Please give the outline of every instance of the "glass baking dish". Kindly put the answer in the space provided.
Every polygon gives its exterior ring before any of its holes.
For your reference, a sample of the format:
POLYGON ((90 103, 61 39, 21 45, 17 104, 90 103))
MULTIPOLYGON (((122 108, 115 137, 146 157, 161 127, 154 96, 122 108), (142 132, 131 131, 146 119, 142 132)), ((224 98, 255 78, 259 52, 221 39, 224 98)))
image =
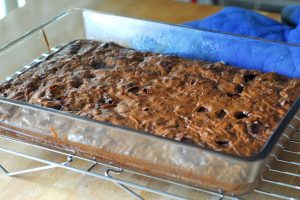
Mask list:
MULTIPOLYGON (((275 144, 283 144, 294 131, 299 122, 295 116, 300 106, 299 98, 283 119, 259 154, 252 157, 241 157, 229 155, 192 145, 178 142, 107 123, 101 122, 59 111, 1 97, 0 102, 0 133, 52 148, 60 148, 73 151, 81 156, 98 159, 128 169, 160 178, 197 187, 201 187, 237 195, 247 192, 253 187, 267 157, 271 152, 276 150, 275 144)), ((263 49, 268 49, 268 54, 273 51, 294 52, 289 54, 285 53, 282 58, 274 60, 274 65, 279 66, 291 62, 291 57, 300 54, 300 47, 296 45, 290 45, 203 30, 199 30, 173 25, 110 15, 88 10, 76 9, 64 13, 50 21, 26 34, 22 37, 0 49, 0 82, 4 81, 31 67, 30 63, 40 62, 49 52, 64 44, 77 39, 90 39, 105 42, 112 41, 120 45, 138 50, 156 52, 175 55, 188 58, 212 61, 224 61, 229 64, 243 67, 254 68, 259 64, 254 58, 263 53, 259 51, 249 51, 250 62, 245 67, 237 52, 237 60, 233 63, 226 60, 228 55, 221 52, 230 45, 247 46, 251 45, 263 49), (178 35, 177 41, 174 41, 174 34, 178 35)), ((300 63, 293 62, 293 66, 300 66, 300 63)))

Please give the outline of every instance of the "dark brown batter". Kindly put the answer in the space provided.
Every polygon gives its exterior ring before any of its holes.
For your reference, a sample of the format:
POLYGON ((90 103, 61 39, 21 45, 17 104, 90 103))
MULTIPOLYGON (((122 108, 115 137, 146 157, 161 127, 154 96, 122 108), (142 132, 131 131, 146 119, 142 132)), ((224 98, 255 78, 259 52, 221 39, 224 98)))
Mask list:
POLYGON ((273 73, 263 73, 251 70, 245 70, 227 66, 221 63, 211 63, 200 61, 186 60, 181 58, 151 53, 139 52, 121 47, 112 43, 102 43, 86 40, 77 40, 65 46, 59 51, 51 55, 47 59, 16 78, 0 85, 0 94, 6 97, 44 106, 107 122, 132 128, 181 141, 195 144, 216 150, 243 156, 248 156, 258 153, 274 129, 300 93, 300 79, 292 79, 273 73))

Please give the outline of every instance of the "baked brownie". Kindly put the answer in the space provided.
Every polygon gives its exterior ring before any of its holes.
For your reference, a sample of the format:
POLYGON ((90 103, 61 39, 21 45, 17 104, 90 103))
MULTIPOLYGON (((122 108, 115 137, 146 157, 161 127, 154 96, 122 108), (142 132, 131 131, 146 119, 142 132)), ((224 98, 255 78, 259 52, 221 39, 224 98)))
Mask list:
POLYGON ((76 114, 94 119, 132 128, 152 134, 213 149, 219 151, 242 156, 250 156, 258 153, 280 121, 300 93, 300 80, 288 78, 274 73, 264 73, 227 66, 222 63, 211 63, 202 61, 188 60, 177 57, 145 52, 140 52, 130 49, 124 48, 113 43, 101 43, 89 40, 76 40, 64 46, 58 51, 47 57, 45 61, 39 63, 27 71, 13 79, 0 85, 0 94, 6 97, 76 114))

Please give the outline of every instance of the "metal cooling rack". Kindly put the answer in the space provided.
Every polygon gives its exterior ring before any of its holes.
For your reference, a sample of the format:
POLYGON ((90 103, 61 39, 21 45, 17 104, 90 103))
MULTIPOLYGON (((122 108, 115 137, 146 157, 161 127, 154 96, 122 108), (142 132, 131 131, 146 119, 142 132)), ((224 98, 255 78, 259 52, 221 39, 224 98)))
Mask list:
MULTIPOLYGON (((220 192, 215 192, 203 189, 196 188, 157 178, 120 168, 113 166, 113 163, 108 164, 78 156, 73 152, 69 152, 59 149, 52 149, 29 143, 2 135, 0 135, 0 140, 1 144, 0 151, 5 153, 14 155, 45 164, 45 166, 12 172, 7 169, 0 163, 0 169, 7 175, 11 177, 28 173, 32 173, 43 170, 47 170, 55 168, 60 168, 82 174, 88 176, 112 182, 124 190, 135 199, 142 200, 144 199, 136 192, 132 189, 138 189, 173 199, 181 200, 190 199, 179 194, 170 193, 159 189, 147 186, 137 180, 147 179, 147 182, 162 182, 176 187, 180 187, 193 192, 206 193, 211 199, 218 200, 233 199, 231 200, 256 199, 277 199, 292 200, 300 198, 300 146, 300 131, 291 125, 287 126, 294 131, 294 135, 288 137, 289 141, 285 146, 277 145, 280 150, 276 155, 271 154, 266 165, 266 169, 254 190, 249 194, 239 197, 224 195, 220 192), (55 156, 46 156, 53 158, 64 158, 63 162, 46 158, 40 155, 48 155, 50 154, 55 156), (132 176, 136 178, 133 180, 127 180, 132 176), (16 150, 15 146, 22 149, 16 150), (82 167, 82 163, 87 167, 82 167), (289 183, 292 181, 296 183, 289 183)), ((300 121, 299 113, 295 118, 300 121)), ((8 129, 0 126, 1 129, 8 129)))

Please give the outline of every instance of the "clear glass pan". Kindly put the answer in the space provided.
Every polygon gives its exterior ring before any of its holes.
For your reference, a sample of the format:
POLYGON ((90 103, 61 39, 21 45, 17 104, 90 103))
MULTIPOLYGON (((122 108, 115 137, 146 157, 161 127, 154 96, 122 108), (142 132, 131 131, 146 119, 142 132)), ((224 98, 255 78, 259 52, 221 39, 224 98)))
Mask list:
MULTIPOLYGON (((297 101, 287 114, 259 154, 252 157, 240 157, 223 154, 219 152, 190 145, 143 133, 130 129, 92 120, 74 115, 13 100, 2 97, 0 101, 0 133, 21 138, 28 141, 42 144, 51 147, 60 147, 73 150, 83 156, 94 157, 103 161, 112 162, 116 165, 158 177, 198 187, 202 187, 214 190, 222 190, 228 193, 240 194, 249 191, 254 184, 267 157, 274 148, 276 142, 284 143, 283 133, 286 137, 294 131, 293 127, 300 125, 296 120, 291 121, 300 107, 300 100, 297 101)), ((179 26, 104 14, 92 11, 79 9, 66 12, 32 31, 15 41, 0 49, 0 82, 23 70, 25 66, 48 51, 48 43, 50 48, 62 45, 76 39, 90 39, 105 42, 112 41, 121 45, 139 50, 157 52, 176 55, 183 57, 213 61, 226 61, 226 55, 219 52, 228 45, 251 45, 263 48, 269 48, 269 54, 273 51, 293 52, 293 54, 285 54, 283 58, 274 60, 274 65, 279 66, 287 63, 294 54, 300 54, 300 47, 296 45, 290 45, 209 31, 193 29, 179 26), (175 34, 179 36, 177 41, 171 40, 175 34)), ((254 58, 261 52, 249 51, 249 56, 254 58)), ((254 59, 247 67, 255 68, 257 64, 254 59)), ((235 63, 228 63, 237 66, 244 66, 238 59, 235 63)))

